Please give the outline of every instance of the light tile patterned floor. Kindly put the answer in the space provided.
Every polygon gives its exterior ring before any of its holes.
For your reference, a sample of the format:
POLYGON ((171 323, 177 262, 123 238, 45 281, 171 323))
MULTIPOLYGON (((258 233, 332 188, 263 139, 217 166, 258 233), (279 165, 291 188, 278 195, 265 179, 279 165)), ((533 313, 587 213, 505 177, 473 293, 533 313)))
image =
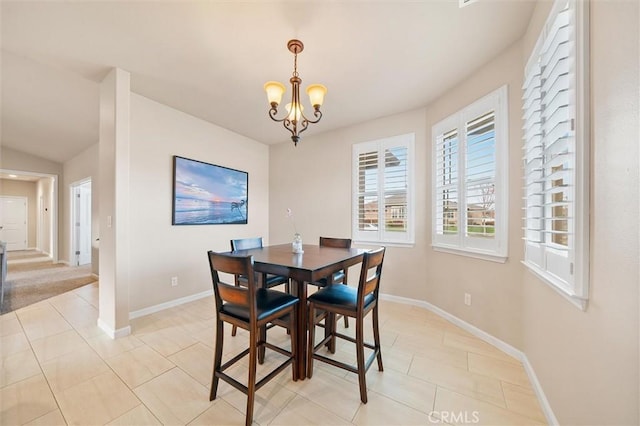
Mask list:
MULTIPOLYGON (((203 299, 131 321, 133 335, 115 340, 108 339, 96 326, 98 289, 95 283, 0 317, 0 353, 2 361, 0 372, 0 425, 28 424, 131 425, 165 424, 216 425, 244 424, 245 395, 221 382, 217 400, 208 402, 213 355, 214 329, 214 303, 212 298, 203 299)), ((293 382, 289 369, 257 392, 253 423, 261 425, 412 425, 449 424, 520 425, 545 424, 545 418, 520 362, 425 309, 381 300, 381 331, 385 372, 378 372, 375 361, 367 376, 369 404, 360 404, 356 375, 316 361, 312 380, 293 382)), ((229 354, 246 345, 247 333, 240 331, 235 338, 225 337, 225 353, 229 354)), ((351 343, 339 343, 335 357, 348 360, 355 359, 351 343)), ((281 328, 269 330, 269 339, 281 343, 288 340, 281 328)), ((238 365, 231 373, 238 378, 246 376, 246 365, 238 365)), ((277 361, 278 354, 269 351, 265 368, 277 361)), ((344 331, 353 334, 353 326, 344 331)))

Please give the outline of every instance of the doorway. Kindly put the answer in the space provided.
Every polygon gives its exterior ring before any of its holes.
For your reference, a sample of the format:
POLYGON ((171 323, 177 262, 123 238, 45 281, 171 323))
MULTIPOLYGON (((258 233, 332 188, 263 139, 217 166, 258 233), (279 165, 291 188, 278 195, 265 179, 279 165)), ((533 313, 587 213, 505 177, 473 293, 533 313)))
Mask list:
POLYGON ((7 251, 18 250, 23 250, 27 249, 27 203, 28 201, 26 197, 14 196, 0 196, 0 241, 7 242, 7 251))
POLYGON ((71 184, 72 206, 71 205, 72 219, 72 231, 71 240, 72 244, 70 257, 72 265, 79 266, 91 263, 91 217, 92 213, 91 206, 91 179, 86 179, 71 184))

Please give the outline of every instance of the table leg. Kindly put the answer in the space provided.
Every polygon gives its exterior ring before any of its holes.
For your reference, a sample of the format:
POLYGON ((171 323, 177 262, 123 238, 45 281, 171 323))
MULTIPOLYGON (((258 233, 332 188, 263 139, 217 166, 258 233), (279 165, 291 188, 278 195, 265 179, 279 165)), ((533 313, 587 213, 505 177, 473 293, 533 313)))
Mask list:
POLYGON ((306 377, 306 362, 307 340, 307 287, 305 282, 292 279, 294 296, 299 297, 299 303, 297 311, 297 368, 299 380, 304 380, 306 377))

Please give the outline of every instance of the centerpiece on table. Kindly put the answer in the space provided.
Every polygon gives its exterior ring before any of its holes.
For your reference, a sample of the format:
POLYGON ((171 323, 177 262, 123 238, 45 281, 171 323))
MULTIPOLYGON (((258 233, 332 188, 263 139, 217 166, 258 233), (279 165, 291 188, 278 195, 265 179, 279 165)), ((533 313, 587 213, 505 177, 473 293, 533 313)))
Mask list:
POLYGON ((293 214, 291 209, 287 207, 287 216, 291 221, 294 231, 294 235, 292 243, 292 249, 293 253, 297 254, 301 254, 304 252, 302 242, 302 237, 297 231, 293 214))

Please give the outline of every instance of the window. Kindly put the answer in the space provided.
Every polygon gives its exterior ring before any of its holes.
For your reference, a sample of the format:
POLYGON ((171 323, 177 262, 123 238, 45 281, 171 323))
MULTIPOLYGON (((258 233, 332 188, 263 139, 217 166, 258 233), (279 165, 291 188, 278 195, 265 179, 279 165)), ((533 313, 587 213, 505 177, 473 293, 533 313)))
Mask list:
POLYGON ((555 2, 527 65, 525 71, 523 90, 524 141, 523 147, 524 189, 524 231, 525 249, 524 264, 546 282, 584 310, 588 294, 588 171, 589 157, 587 89, 586 65, 587 39, 587 2, 564 0, 555 2))
POLYGON ((403 245, 414 243, 413 190, 413 166, 414 134, 407 134, 353 145, 353 240, 357 242, 371 242, 403 245))
POLYGON ((508 145, 507 88, 504 86, 433 126, 433 151, 432 155, 433 185, 432 245, 437 250, 502 262, 507 259, 507 241, 508 145))

